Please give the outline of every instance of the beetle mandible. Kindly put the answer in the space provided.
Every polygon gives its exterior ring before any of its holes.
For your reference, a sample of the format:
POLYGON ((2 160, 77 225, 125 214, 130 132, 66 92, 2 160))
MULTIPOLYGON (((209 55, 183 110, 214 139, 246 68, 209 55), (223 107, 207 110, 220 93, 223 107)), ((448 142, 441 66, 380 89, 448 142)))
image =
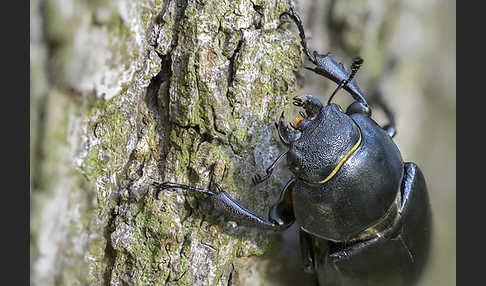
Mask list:
POLYGON ((362 58, 355 58, 348 72, 341 63, 335 61, 331 53, 323 55, 315 51, 311 54, 307 46, 302 21, 293 9, 281 14, 289 16, 297 25, 304 53, 316 67, 307 68, 339 84, 325 106, 317 98, 310 95, 300 95, 293 98, 293 104, 304 109, 290 129, 285 122, 284 112, 276 125, 281 142, 289 148, 267 168, 265 176, 256 175, 253 179, 254 183, 260 183, 269 178, 278 162, 286 155, 288 165, 294 176, 286 183, 277 202, 271 207, 267 219, 252 212, 233 199, 216 183, 217 192, 171 182, 153 183, 160 190, 178 188, 206 195, 214 208, 233 218, 267 229, 282 231, 295 222, 300 226, 299 233, 304 270, 316 274, 320 285, 410 285, 418 279, 427 259, 431 229, 431 212, 425 180, 420 168, 414 162, 404 162, 400 152, 392 139, 396 132, 393 116, 388 107, 382 102, 390 123, 381 128, 371 117, 371 110, 354 77, 363 62, 362 58), (330 101, 340 88, 350 93, 355 101, 344 112, 340 106, 330 101))

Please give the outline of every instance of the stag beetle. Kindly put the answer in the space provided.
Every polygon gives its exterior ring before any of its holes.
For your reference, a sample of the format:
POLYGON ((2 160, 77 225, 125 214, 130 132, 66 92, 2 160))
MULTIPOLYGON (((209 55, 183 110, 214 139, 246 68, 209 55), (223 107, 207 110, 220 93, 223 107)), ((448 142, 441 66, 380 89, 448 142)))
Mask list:
POLYGON ((254 183, 260 183, 269 178, 276 164, 286 155, 288 165, 294 176, 285 185, 278 200, 270 209, 267 219, 252 212, 233 199, 216 183, 217 192, 171 182, 153 183, 159 189, 182 189, 206 195, 214 208, 233 218, 266 229, 278 231, 286 229, 296 221, 300 227, 299 234, 304 270, 316 274, 320 285, 410 285, 417 280, 427 259, 431 229, 431 213, 425 179, 419 167, 414 162, 404 162, 400 152, 392 139, 396 132, 395 123, 391 112, 386 112, 391 123, 381 128, 371 117, 371 109, 353 77, 364 61, 360 58, 355 58, 348 72, 341 63, 336 62, 331 53, 323 55, 316 52, 309 53, 301 20, 296 11, 290 10, 280 16, 288 15, 297 25, 303 51, 315 67, 305 67, 339 84, 325 106, 317 98, 310 95, 300 95, 293 98, 293 104, 304 109, 290 129, 285 122, 284 112, 276 125, 280 139, 289 148, 269 166, 264 176, 256 175, 253 179, 254 183), (340 88, 350 93, 355 100, 344 112, 340 106, 330 102, 340 88))

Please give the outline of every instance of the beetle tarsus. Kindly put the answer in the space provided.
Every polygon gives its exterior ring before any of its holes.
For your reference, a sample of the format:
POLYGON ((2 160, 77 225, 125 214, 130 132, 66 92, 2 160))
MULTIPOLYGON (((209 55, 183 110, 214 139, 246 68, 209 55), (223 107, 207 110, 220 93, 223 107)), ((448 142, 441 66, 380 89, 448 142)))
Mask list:
POLYGON ((261 175, 257 174, 256 173, 252 179, 253 184, 256 185, 261 183, 268 179, 271 175, 271 173, 267 173, 266 175, 262 177, 261 175))
POLYGON ((263 182, 264 181, 270 177, 270 174, 267 173, 266 175, 262 177, 261 175, 257 174, 254 175, 252 179, 253 184, 256 185, 263 182))

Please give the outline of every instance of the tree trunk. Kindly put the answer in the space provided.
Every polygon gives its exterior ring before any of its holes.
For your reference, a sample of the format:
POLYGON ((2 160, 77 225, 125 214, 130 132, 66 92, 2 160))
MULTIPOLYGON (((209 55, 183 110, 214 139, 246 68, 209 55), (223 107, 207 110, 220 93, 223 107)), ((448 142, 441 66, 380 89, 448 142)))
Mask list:
MULTIPOLYGON (((314 41, 310 47, 322 53, 332 51, 346 66, 352 56, 361 55, 370 65, 363 78, 376 78, 384 69, 389 36, 400 7, 392 1, 365 1, 359 5, 354 1, 304 2, 301 7, 288 0, 242 0, 228 1, 206 0, 136 0, 105 1, 31 0, 31 265, 31 282, 35 285, 257 285, 287 285, 292 279, 278 279, 283 272, 302 273, 295 236, 292 248, 286 250, 280 236, 267 231, 236 225, 232 222, 210 217, 204 210, 204 201, 201 196, 168 192, 157 193, 151 182, 172 181, 209 189, 216 182, 246 207, 264 216, 291 175, 283 166, 278 166, 270 180, 255 187, 250 181, 255 173, 264 174, 266 168, 285 148, 279 143, 274 124, 284 110, 288 118, 293 118, 289 102, 298 92, 304 57, 295 28, 288 18, 279 18, 279 14, 294 6, 303 16, 306 28, 316 26, 325 43, 314 41), (274 255, 279 258, 258 257, 268 251, 274 242, 273 249, 290 251, 274 255)), ((307 83, 325 82, 324 87, 336 87, 323 78, 311 76, 307 83)), ((313 279, 301 274, 299 282, 313 279)), ((328 95, 324 88, 318 96, 328 95)))
POLYGON ((66 1, 47 1, 36 3, 33 8, 40 25, 36 44, 45 52, 31 72, 47 72, 49 77, 42 82, 48 86, 31 99, 42 101, 32 111, 35 118, 45 113, 48 131, 36 140, 44 140, 41 150, 33 151, 32 211, 40 216, 33 219, 32 244, 32 279, 40 284, 71 284, 75 281, 92 284, 141 284, 226 285, 232 281, 235 258, 262 254, 271 243, 267 232, 249 228, 238 228, 224 220, 207 221, 194 196, 163 192, 157 197, 151 182, 168 180, 208 188, 213 181, 221 184, 227 192, 251 209, 264 214, 284 183, 281 175, 258 187, 251 186, 251 178, 257 171, 261 173, 279 153, 273 123, 297 89, 295 73, 301 68, 302 54, 296 35, 280 22, 279 15, 290 7, 288 1, 254 2, 244 0, 224 3, 216 1, 121 1, 116 4, 102 2, 97 5, 66 1), (47 146, 46 142, 53 142, 53 135, 60 139, 55 145, 47 146), (54 171, 56 176, 44 173, 54 171))

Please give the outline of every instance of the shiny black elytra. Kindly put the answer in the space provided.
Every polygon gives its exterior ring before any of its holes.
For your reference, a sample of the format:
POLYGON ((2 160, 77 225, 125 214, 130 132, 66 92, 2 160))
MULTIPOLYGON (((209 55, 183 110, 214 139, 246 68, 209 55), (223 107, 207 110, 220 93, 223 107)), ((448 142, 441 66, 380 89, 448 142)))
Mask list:
POLYGON ((289 15, 297 25, 304 52, 316 68, 307 68, 339 84, 325 107, 317 98, 307 95, 296 96, 293 103, 305 110, 290 129, 285 123, 283 112, 276 126, 281 140, 289 149, 278 157, 266 171, 266 175, 253 177, 254 183, 260 183, 269 178, 276 164, 286 155, 289 168, 294 175, 284 187, 277 202, 271 207, 267 219, 253 213, 233 199, 217 184, 218 193, 172 182, 154 183, 160 190, 178 188, 206 195, 215 210, 221 211, 229 217, 264 228, 279 231, 286 229, 296 221, 300 227, 300 241, 302 258, 305 271, 315 273, 321 286, 336 285, 410 285, 416 282, 425 264, 428 254, 431 226, 431 214, 426 185, 423 174, 417 165, 411 162, 404 162, 400 152, 392 139, 396 132, 393 116, 388 107, 381 102, 391 123, 382 128, 371 117, 371 109, 353 78, 363 61, 359 58, 355 58, 349 72, 329 54, 323 55, 309 52, 306 44, 304 31, 300 17, 291 10, 281 15, 289 15), (340 87, 349 92, 355 100, 344 113, 340 106, 330 102, 340 87))

